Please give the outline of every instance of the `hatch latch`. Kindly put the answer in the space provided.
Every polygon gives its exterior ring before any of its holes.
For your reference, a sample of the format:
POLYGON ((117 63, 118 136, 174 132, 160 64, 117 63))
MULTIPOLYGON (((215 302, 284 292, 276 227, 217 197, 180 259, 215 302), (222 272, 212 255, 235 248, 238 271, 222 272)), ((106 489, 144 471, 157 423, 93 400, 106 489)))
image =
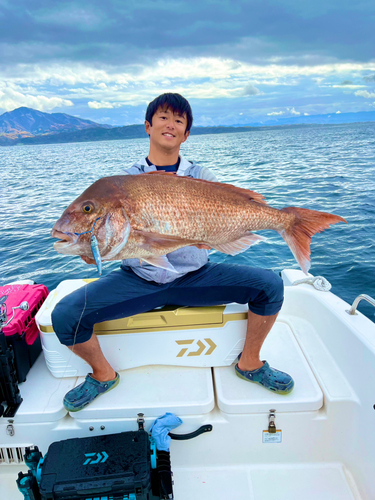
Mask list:
POLYGON ((275 416, 276 410, 274 409, 270 409, 268 418, 269 422, 268 428, 268 432, 273 434, 276 433, 276 423, 275 425, 276 414, 275 416))

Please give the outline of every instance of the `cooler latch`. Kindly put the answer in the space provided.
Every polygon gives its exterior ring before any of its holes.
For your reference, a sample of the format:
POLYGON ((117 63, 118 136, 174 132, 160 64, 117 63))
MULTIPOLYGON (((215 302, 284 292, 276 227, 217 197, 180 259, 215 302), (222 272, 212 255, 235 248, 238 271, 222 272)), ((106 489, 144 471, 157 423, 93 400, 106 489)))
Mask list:
POLYGON ((144 426, 145 422, 144 415, 143 413, 138 413, 137 416, 137 420, 138 428, 139 432, 140 430, 144 430, 144 426))
POLYGON ((276 414, 275 416, 276 410, 274 409, 270 409, 269 412, 268 421, 269 419, 268 432, 271 433, 276 433, 276 426, 275 422, 276 414))

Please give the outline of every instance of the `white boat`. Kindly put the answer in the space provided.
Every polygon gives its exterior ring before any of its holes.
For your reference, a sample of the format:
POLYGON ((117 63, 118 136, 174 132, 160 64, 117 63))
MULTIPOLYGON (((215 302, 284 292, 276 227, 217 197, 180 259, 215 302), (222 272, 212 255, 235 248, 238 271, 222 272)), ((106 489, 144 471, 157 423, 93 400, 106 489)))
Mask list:
MULTIPOLYGON (((82 381, 82 375, 54 378, 42 354, 30 371, 26 381, 19 386, 23 400, 14 418, 0 418, 0 500, 22 499, 16 485, 18 472, 27 470, 23 458, 25 447, 37 445, 44 455, 51 443, 69 438, 99 436, 137 429, 137 414, 144 413, 146 431, 155 419, 168 411, 178 415, 184 422, 174 433, 189 433, 206 424, 212 424, 212 430, 188 441, 171 441, 171 451, 175 500, 267 500, 374 500, 375 493, 375 324, 359 312, 349 314, 350 305, 332 293, 318 290, 308 283, 291 285, 305 276, 301 271, 285 270, 282 274, 285 285, 285 301, 281 312, 262 349, 261 357, 274 366, 291 374, 295 381, 295 390, 287 396, 279 396, 235 376, 234 366, 184 366, 152 365, 135 367, 122 371, 120 385, 80 412, 69 414, 62 405, 63 394, 82 381)), ((202 357, 202 364, 209 364, 207 355, 202 357)), ((95 498, 108 498, 104 494, 95 498)))

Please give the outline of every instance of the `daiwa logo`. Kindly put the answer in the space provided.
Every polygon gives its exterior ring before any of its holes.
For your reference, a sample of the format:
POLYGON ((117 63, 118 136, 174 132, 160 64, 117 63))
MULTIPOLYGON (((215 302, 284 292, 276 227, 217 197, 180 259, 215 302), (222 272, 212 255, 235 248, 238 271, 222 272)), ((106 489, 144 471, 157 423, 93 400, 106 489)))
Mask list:
MULTIPOLYGON (((197 340, 196 345, 194 348, 198 347, 199 349, 188 352, 187 356, 199 356, 203 354, 206 355, 211 355, 217 346, 211 339, 205 338, 206 345, 202 340, 197 340), (206 350, 207 346, 209 348, 206 350)), ((195 341, 193 338, 188 340, 184 340, 174 341, 179 345, 192 345, 195 341)), ((184 347, 179 352, 176 357, 183 357, 190 348, 184 347)))
POLYGON ((89 453, 85 454, 85 457, 89 457, 83 464, 83 465, 103 463, 108 459, 108 454, 104 451, 100 453, 89 453), (92 457, 96 457, 96 459, 90 458, 92 457))

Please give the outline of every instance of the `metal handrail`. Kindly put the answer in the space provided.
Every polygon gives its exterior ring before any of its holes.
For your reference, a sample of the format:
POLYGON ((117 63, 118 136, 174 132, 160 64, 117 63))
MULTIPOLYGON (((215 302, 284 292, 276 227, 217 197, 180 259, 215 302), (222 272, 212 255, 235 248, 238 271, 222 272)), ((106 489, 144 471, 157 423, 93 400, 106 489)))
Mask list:
POLYGON ((361 294, 355 299, 350 309, 351 310, 346 310, 347 313, 351 315, 355 315, 357 314, 356 311, 358 305, 361 300, 365 300, 375 307, 375 299, 366 294, 361 294))

